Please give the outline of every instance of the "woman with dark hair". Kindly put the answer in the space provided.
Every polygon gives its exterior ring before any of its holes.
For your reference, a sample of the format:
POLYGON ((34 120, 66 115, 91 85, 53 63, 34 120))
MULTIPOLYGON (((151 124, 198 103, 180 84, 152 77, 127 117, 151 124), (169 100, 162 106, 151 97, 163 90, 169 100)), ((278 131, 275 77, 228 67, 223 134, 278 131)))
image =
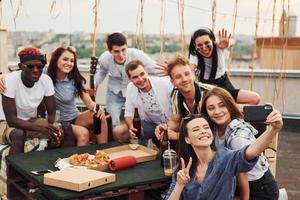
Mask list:
MULTIPOLYGON (((240 111, 230 94, 225 90, 221 88, 215 88, 205 94, 206 95, 203 100, 202 112, 208 115, 213 124, 213 131, 215 135, 216 144, 217 148, 221 148, 225 147, 229 149, 236 150, 244 148, 244 147, 252 144, 256 142, 255 135, 259 132, 243 120, 243 115, 240 111)), ((265 156, 259 156, 258 161, 254 167, 247 173, 248 177, 250 193, 250 199, 258 199, 271 200, 278 199, 279 192, 277 184, 269 169, 269 165, 265 156)), ((264 133, 269 132, 272 127, 271 124, 264 133)), ((271 113, 268 117, 266 122, 268 122, 272 115, 271 113)), ((272 111, 279 113, 277 110, 272 111)))
POLYGON ((77 140, 77 145, 80 146, 89 144, 89 129, 91 129, 93 125, 93 117, 95 113, 99 119, 101 117, 102 129, 100 135, 96 135, 97 141, 98 143, 102 143, 107 142, 107 126, 104 111, 102 107, 96 113, 96 103, 93 101, 84 87, 85 79, 80 73, 77 66, 77 56, 73 48, 67 47, 69 48, 59 47, 52 53, 50 61, 48 68, 48 74, 52 80, 54 85, 55 91, 54 95, 57 109, 60 111, 60 120, 70 122, 75 136, 77 140), (87 111, 80 113, 76 106, 75 101, 76 97, 80 97, 80 98, 88 109, 87 111))
POLYGON ((205 83, 212 84, 223 88, 227 90, 234 90, 236 91, 233 98, 240 103, 251 104, 255 105, 259 103, 260 99, 259 95, 256 93, 251 91, 239 89, 235 89, 228 77, 225 70, 226 64, 226 50, 229 46, 229 41, 231 34, 227 35, 227 30, 223 29, 219 33, 219 41, 217 41, 213 32, 208 28, 202 28, 197 30, 192 34, 191 39, 189 46, 189 55, 190 63, 195 70, 195 74, 200 82, 205 83))
POLYGON ((253 143, 238 150, 230 150, 226 148, 215 150, 212 147, 214 137, 207 119, 200 115, 193 115, 183 120, 179 140, 179 149, 178 153, 181 161, 177 173, 174 173, 171 185, 167 194, 167 199, 177 199, 226 200, 232 200, 233 198, 235 187, 235 177, 238 173, 250 171, 256 163, 260 154, 267 148, 273 137, 275 137, 282 127, 282 119, 281 115, 278 111, 274 110, 269 116, 266 122, 271 127, 265 132, 253 143))

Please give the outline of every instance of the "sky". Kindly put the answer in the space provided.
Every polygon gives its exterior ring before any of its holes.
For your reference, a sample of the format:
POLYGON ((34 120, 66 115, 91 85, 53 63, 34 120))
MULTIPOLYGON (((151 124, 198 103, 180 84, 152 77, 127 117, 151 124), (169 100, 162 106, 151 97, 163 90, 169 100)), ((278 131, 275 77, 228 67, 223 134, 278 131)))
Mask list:
MULTIPOLYGON (((93 12, 94 0, 2 0, 0 9, 0 22, 2 26, 7 27, 9 31, 47 31, 51 29, 58 33, 89 32, 93 32, 93 12), (17 15, 15 27, 13 17, 17 15), (53 3, 55 3, 52 10, 53 3)), ((99 33, 124 32, 128 32, 137 33, 137 21, 138 17, 140 0, 100 0, 99 11, 98 15, 99 33)), ((300 15, 300 0, 277 0, 275 5, 275 22, 274 31, 272 31, 273 20, 272 20, 274 0, 264 0, 260 2, 260 18, 258 31, 258 35, 265 36, 278 35, 278 24, 282 12, 283 6, 287 9, 289 1, 290 9, 293 14, 300 15)), ((200 26, 212 27, 212 23, 211 0, 184 0, 184 30, 186 34, 190 34, 200 26)), ((238 11, 236 23, 235 33, 254 35, 255 32, 257 0, 238 0, 238 11)), ((143 20, 144 20, 144 33, 160 34, 161 8, 161 4, 162 0, 145 0, 143 20)), ((231 32, 233 32, 235 0, 216 0, 216 31, 222 28, 226 28, 231 32)), ((164 33, 172 33, 179 34, 180 30, 177 4, 177 0, 165 0, 165 18, 164 33)), ((297 21, 297 35, 300 35, 300 18, 297 21)))

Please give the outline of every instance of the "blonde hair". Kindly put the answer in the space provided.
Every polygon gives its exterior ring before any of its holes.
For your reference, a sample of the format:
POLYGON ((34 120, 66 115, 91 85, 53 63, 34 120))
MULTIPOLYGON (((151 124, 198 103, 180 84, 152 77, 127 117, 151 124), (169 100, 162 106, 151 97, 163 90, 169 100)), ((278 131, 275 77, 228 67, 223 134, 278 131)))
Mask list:
POLYGON ((172 80, 172 78, 171 73, 174 67, 178 65, 180 65, 184 66, 189 65, 189 62, 187 58, 180 54, 175 54, 175 56, 173 58, 168 61, 167 68, 168 75, 169 75, 172 80))

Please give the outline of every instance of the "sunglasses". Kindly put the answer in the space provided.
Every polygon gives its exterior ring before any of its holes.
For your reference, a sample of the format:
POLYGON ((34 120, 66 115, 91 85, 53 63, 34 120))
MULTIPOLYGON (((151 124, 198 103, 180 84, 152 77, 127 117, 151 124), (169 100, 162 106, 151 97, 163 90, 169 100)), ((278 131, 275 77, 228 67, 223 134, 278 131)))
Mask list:
POLYGON ((37 65, 27 64, 23 64, 25 67, 31 70, 36 66, 36 67, 41 70, 46 66, 42 64, 41 65, 37 65))
POLYGON ((212 44, 208 41, 203 44, 195 44, 197 52, 198 51, 202 51, 205 49, 203 48, 212 49, 212 44))
POLYGON ((182 121, 185 122, 189 121, 196 118, 201 118, 201 117, 205 119, 206 119, 205 115, 201 113, 197 114, 190 114, 187 116, 182 118, 182 121))

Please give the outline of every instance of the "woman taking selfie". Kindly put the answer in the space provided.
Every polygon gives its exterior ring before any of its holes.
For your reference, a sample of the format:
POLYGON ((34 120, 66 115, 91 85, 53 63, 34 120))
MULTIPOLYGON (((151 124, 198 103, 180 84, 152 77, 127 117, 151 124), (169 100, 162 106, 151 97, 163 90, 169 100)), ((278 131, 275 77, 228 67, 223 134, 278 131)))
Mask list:
POLYGON ((268 117, 266 123, 270 125, 267 131, 262 134, 255 142, 238 150, 230 150, 226 148, 215 150, 212 144, 214 138, 207 119, 203 116, 199 115, 193 115, 184 119, 182 123, 179 141, 179 152, 178 152, 181 162, 176 173, 174 173, 171 185, 167 195, 167 199, 201 199, 209 200, 213 199, 232 200, 233 198, 235 187, 235 177, 238 173, 250 171, 256 163, 260 154, 267 148, 273 137, 275 137, 282 127, 282 121, 281 114, 274 110, 268 117))
MULTIPOLYGON (((221 88, 215 88, 210 91, 208 91, 203 101, 202 112, 208 115, 213 124, 213 131, 215 135, 216 146, 221 148, 225 147, 229 149, 236 150, 241 149, 248 145, 252 144, 256 141, 255 136, 257 134, 257 130, 243 120, 243 115, 240 111, 229 93, 225 90, 221 88)), ((265 156, 259 156, 258 161, 254 167, 247 173, 249 182, 250 192, 250 199, 264 199, 269 200, 278 199, 279 192, 277 184, 269 169, 269 165, 265 156)), ((268 117, 265 123, 269 124, 270 119, 272 119, 272 113, 276 113, 279 115, 279 111, 274 109, 268 117)), ((266 134, 274 126, 270 125, 265 132, 266 134)))

